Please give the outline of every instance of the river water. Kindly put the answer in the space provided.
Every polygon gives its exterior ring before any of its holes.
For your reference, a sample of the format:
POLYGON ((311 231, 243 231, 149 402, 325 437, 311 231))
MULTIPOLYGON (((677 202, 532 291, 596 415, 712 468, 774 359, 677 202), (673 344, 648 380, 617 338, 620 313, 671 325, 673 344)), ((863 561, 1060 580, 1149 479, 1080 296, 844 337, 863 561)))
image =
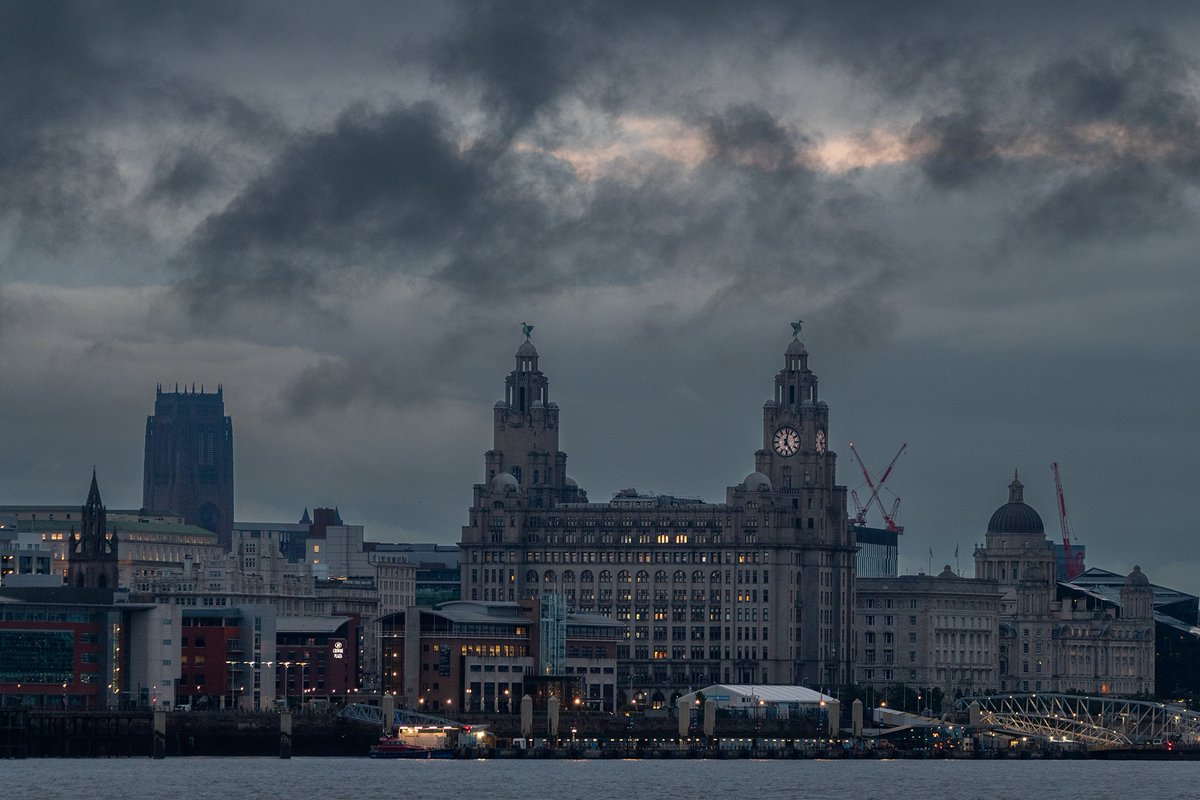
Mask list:
POLYGON ((649 800, 685 798, 718 798, 722 800, 771 800, 790 798, 888 800, 947 798, 951 800, 1073 800, 1200 798, 1200 762, 1117 762, 1016 760, 776 761, 722 760, 588 760, 388 761, 363 758, 298 758, 285 761, 266 758, 176 758, 163 760, 120 759, 0 761, 0 798, 36 798, 48 800, 139 800, 225 798, 240 800, 402 800, 422 798, 437 800, 537 800, 544 798, 591 800, 649 800))

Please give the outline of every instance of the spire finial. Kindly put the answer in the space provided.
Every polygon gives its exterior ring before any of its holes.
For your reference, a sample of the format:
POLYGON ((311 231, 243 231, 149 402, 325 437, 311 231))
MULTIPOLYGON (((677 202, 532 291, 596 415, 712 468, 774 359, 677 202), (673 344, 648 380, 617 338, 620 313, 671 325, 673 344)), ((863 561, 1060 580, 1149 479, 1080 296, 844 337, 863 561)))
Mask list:
POLYGON ((790 324, 793 330, 793 338, 798 340, 799 335, 803 324, 803 320, 798 320, 790 324))
POLYGON ((1010 492, 1009 502, 1023 502, 1023 485, 1020 481, 1018 475, 1018 471, 1014 468, 1014 478, 1012 482, 1009 486, 1010 492))
POLYGON ((522 332, 525 337, 527 341, 530 340, 531 334, 534 328, 533 324, 522 322, 522 332))

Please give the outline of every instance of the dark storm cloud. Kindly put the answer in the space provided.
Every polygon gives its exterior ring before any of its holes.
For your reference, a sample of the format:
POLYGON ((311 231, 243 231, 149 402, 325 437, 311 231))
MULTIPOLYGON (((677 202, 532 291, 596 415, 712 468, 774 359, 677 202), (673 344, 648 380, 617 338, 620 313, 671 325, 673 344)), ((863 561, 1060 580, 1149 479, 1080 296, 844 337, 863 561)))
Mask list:
POLYGON ((997 132, 988 129, 990 120, 977 111, 936 116, 923 120, 912 129, 909 136, 909 146, 920 153, 916 163, 930 184, 937 189, 955 189, 997 172, 1005 167, 1006 163, 1000 152, 997 132))
MULTIPOLYGON (((0 420, 29 457, 0 482, 57 501, 61 463, 94 463, 96 452, 123 452, 132 504, 141 486, 138 422, 155 379, 222 380, 243 437, 240 510, 301 506, 297 485, 360 499, 373 539, 407 531, 453 539, 487 438, 490 410, 523 318, 538 323, 538 345, 564 410, 564 445, 597 498, 628 480, 713 497, 751 468, 760 406, 789 335, 784 320, 800 315, 841 435, 933 452, 911 476, 910 552, 980 514, 965 497, 998 479, 999 503, 1012 465, 1060 447, 1064 426, 1029 397, 1052 392, 1082 436, 1107 437, 1116 411, 1085 402, 1097 380, 1070 348, 1108 353, 1112 327, 1141 370, 1124 395, 1147 442, 1129 441, 1116 474, 1146 506, 1167 507, 1160 476, 1194 474, 1185 445, 1190 422, 1164 401, 1189 355, 1172 348, 1195 339, 1186 313, 1197 211, 1196 11, 1154 3, 994 4, 631 2, 338 5, 263 3, 0 3, 0 275, 21 282, 0 286, 0 342, 26 393, 10 397, 0 420), (67 379, 85 382, 100 400, 77 436, 43 432, 47 398, 67 379), (135 260, 173 268, 171 287, 111 288, 110 265, 135 260)), ((1136 530, 1145 508, 1125 503, 1105 525, 1136 530)), ((1057 460, 1103 463, 1090 440, 1057 460)), ((53 406, 55 416, 75 418, 70 397, 53 406)))
MULTIPOLYGON (((930 110, 909 131, 906 143, 921 174, 933 191, 981 191, 1003 199, 1008 206, 1000 234, 999 253, 1008 253, 1034 246, 1058 250, 1095 241, 1132 237, 1172 229, 1196 215, 1186 196, 1200 182, 1200 94, 1196 87, 1196 66, 1165 33, 1139 29, 1110 36, 1103 44, 1079 47, 1014 68, 975 71, 990 78, 954 104, 954 110, 930 110)), ((947 96, 958 97, 957 78, 947 85, 947 96)), ((985 49, 979 59, 990 58, 985 49)))
POLYGON ((496 123, 496 133, 504 140, 528 124, 539 112, 574 86, 583 67, 598 54, 581 21, 579 11, 568 4, 552 2, 518 3, 464 3, 460 8, 460 27, 451 30, 445 38, 433 44, 428 53, 433 73, 450 82, 474 84, 481 88, 482 102, 496 123))
POLYGON ((203 223, 187 250, 181 287, 193 310, 243 302, 286 306, 356 277, 402 273, 427 275, 475 303, 523 292, 556 293, 573 286, 634 283, 656 273, 716 273, 734 281, 739 272, 777 274, 780 258, 801 275, 811 253, 829 249, 855 226, 836 219, 827 202, 843 202, 854 194, 836 183, 826 185, 799 161, 808 138, 788 130, 763 108, 743 104, 704 120, 713 156, 694 174, 673 161, 647 158, 632 178, 607 176, 590 183, 580 180, 566 164, 544 153, 515 150, 499 153, 458 147, 438 110, 430 104, 376 113, 356 109, 344 115, 331 130, 300 139, 223 211, 203 223))
POLYGON ((173 206, 185 205, 216 185, 220 169, 211 156, 194 148, 184 148, 163 156, 155 166, 150 183, 143 195, 147 201, 153 203, 161 202, 173 206))
POLYGON ((1040 198, 1036 205, 1025 214, 1013 221, 1013 235, 1031 243, 1060 249, 1076 242, 1122 240, 1147 234, 1171 230, 1188 221, 1190 215, 1183 194, 1183 183, 1162 169, 1137 163, 1123 164, 1071 177, 1040 198))
MULTIPOLYGON (((290 313, 344 295, 347 286, 398 274, 424 276, 466 316, 521 298, 558 296, 576 287, 631 286, 662 276, 721 287, 720 302, 728 307, 753 305, 769 285, 823 283, 829 292, 855 283, 857 292, 872 291, 875 281, 861 279, 890 265, 887 246, 868 231, 874 204, 841 181, 824 179, 804 164, 810 138, 785 126, 763 108, 743 103, 699 120, 712 153, 695 171, 669 160, 645 156, 632 172, 583 181, 561 160, 537 151, 462 148, 437 108, 428 104, 379 113, 358 109, 345 113, 329 131, 303 136, 224 210, 201 225, 180 264, 184 276, 179 288, 197 320, 231 306, 290 313)), ((285 391, 287 406, 297 414, 368 399, 403 406, 415 400, 392 381, 384 358, 327 359, 285 391)))
POLYGON ((303 417, 322 409, 337 408, 364 401, 370 404, 385 402, 397 406, 408 407, 426 404, 438 394, 437 384, 430 380, 411 380, 410 376, 388 364, 386 358, 377 356, 369 358, 323 358, 315 365, 304 370, 294 382, 284 388, 281 398, 287 411, 291 414, 303 417))
POLYGON ((727 159, 735 163, 768 172, 789 171, 797 166, 798 147, 808 147, 812 143, 806 138, 799 139, 764 108, 749 103, 728 108, 724 114, 710 116, 707 120, 707 135, 717 158, 727 159))
POLYGON ((268 172, 250 183, 228 207, 206 220, 195 233, 180 261, 186 274, 180 288, 189 307, 200 316, 215 308, 260 303, 285 307, 300 302, 320 302, 319 290, 334 290, 358 269, 370 272, 391 268, 379 261, 385 255, 408 258, 399 268, 420 270, 416 263, 458 230, 480 177, 470 157, 459 153, 439 112, 430 103, 377 114, 360 107, 345 112, 330 131, 300 136, 277 159, 268 172))
POLYGON ((114 126, 127 126, 132 120, 159 117, 192 124, 206 121, 226 131, 263 131, 266 127, 257 112, 208 86, 174 77, 149 59, 152 52, 202 40, 237 17, 237 3, 81 3, 17 1, 0 4, 0 158, 0 213, 19 215, 18 235, 24 247, 53 251, 112 223, 137 225, 131 218, 123 223, 108 213, 124 185, 112 148, 100 140, 114 126))

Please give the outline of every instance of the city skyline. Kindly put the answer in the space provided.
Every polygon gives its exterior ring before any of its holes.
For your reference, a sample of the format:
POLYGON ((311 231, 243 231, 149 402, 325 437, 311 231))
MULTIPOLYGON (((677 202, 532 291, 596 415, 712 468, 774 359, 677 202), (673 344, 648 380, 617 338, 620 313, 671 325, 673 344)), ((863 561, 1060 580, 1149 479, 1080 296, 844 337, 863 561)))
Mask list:
POLYGON ((0 504, 82 503, 93 464, 110 508, 140 506, 144 428, 157 385, 221 385, 236 434, 236 519, 294 521, 305 506, 335 505, 371 538, 457 542, 490 438, 491 413, 527 321, 560 407, 570 475, 598 502, 627 487, 718 501, 753 468, 764 403, 797 319, 833 416, 828 445, 841 456, 840 482, 859 488, 848 445, 852 440, 875 472, 907 441, 889 486, 902 496, 901 572, 959 564, 963 573, 1016 468, 1051 540, 1059 539, 1051 461, 1060 463, 1074 533, 1092 564, 1126 574, 1137 563, 1153 582, 1200 592, 1185 521, 1194 515, 1196 322, 1200 113, 1200 11, 1182 3, 1017 5, 998 10, 934 4, 918 13, 882 4, 767 4, 750 13, 712 5, 584 8, 424 3, 331 9, 318 4, 7 4, 0 12, 0 106, 9 122, 0 134, 0 358, 7 368, 0 408, 0 504))

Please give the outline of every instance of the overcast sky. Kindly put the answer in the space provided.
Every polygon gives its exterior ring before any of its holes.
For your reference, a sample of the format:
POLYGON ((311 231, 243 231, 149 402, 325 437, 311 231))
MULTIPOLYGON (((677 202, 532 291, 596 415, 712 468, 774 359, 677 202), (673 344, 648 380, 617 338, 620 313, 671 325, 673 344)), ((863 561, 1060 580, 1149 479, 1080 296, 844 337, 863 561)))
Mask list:
POLYGON ((920 13, 898 3, 559 3, 63 3, 7 1, 0 15, 0 503, 83 503, 93 464, 109 507, 140 506, 143 435, 156 383, 222 385, 234 424, 238 520, 295 521, 305 506, 336 505, 371 538, 457 542, 491 439, 491 411, 528 321, 561 416, 568 471, 598 501, 625 487, 718 500, 753 468, 765 402, 797 317, 829 410, 841 484, 861 486, 847 446, 850 441, 876 472, 907 442, 889 486, 902 496, 902 572, 955 562, 971 575, 973 549, 1017 468, 1052 537, 1059 535, 1050 462, 1061 463, 1073 529, 1093 565, 1124 572, 1138 562, 1153 581, 1200 593, 1198 414, 1200 390, 1200 8, 1192 3, 925 3, 920 13))

